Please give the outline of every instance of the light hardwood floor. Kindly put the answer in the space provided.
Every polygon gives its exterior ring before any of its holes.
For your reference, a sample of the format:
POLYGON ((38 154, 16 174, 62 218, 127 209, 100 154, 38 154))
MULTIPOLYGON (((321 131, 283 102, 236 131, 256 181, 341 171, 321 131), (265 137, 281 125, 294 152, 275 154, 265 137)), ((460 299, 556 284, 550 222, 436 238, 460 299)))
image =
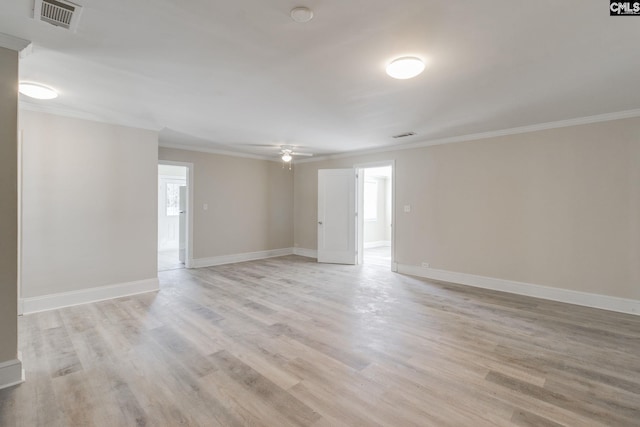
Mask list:
POLYGON ((184 264, 179 261, 179 254, 178 250, 169 250, 165 251, 158 251, 158 272, 169 270, 185 268, 184 264))
POLYGON ((366 248, 363 251, 363 264, 374 264, 380 266, 385 267, 390 270, 391 266, 391 247, 387 246, 380 246, 382 247, 366 248))
POLYGON ((293 256, 211 268, 161 272, 161 291, 21 317, 19 338, 28 382, 0 392, 0 426, 172 426, 181 425, 208 426, 508 426, 640 426, 640 317, 626 315, 464 287, 434 283, 392 273, 379 266, 320 265, 305 258, 293 256))

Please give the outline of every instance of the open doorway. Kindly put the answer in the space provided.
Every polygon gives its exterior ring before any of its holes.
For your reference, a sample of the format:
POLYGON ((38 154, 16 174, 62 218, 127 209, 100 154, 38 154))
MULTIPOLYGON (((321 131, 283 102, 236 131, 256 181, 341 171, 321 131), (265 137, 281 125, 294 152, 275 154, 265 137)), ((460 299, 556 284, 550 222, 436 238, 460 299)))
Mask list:
POLYGON ((358 260, 360 264, 366 264, 384 266, 392 269, 393 263, 393 164, 389 162, 385 164, 363 165, 359 166, 359 192, 361 196, 359 200, 360 212, 358 224, 359 233, 358 244, 358 260))
POLYGON ((158 166, 158 271, 163 271, 184 268, 189 266, 189 241, 190 231, 189 210, 190 165, 172 162, 161 162, 158 166))

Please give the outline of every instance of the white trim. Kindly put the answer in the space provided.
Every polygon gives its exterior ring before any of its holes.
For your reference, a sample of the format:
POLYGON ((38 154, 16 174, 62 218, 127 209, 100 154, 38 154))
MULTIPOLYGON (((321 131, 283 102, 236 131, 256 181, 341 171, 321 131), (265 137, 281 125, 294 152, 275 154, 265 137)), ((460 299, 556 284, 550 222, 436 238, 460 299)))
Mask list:
POLYGON ((94 302, 160 290, 158 278, 154 278, 144 280, 112 285, 91 288, 36 297, 24 298, 22 300, 25 315, 45 311, 94 302))
MULTIPOLYGON (((370 154, 398 151, 459 142, 471 141, 538 131, 610 121, 631 118, 640 117, 640 109, 634 109, 596 115, 530 125, 499 130, 434 139, 429 139, 413 143, 398 145, 393 145, 370 149, 357 150, 334 154, 314 156, 306 159, 296 159, 295 163, 309 163, 334 159, 340 159, 370 154)), ((172 148, 232 156, 252 158, 278 162, 280 159, 276 158, 209 148, 197 145, 160 142, 160 147, 172 148)), ((388 162, 373 162, 371 165, 383 165, 388 162)))
POLYGON ((365 174, 364 169, 358 168, 354 165, 356 171, 357 183, 356 200, 356 249, 356 264, 362 265, 364 260, 364 225, 366 221, 364 218, 364 198, 365 174), (357 214, 361 212, 361 215, 357 214))
POLYGON ((8 388, 9 387, 20 384, 25 381, 25 372, 22 366, 21 357, 18 353, 18 358, 7 361, 0 363, 0 389, 8 388))
POLYGON ((640 109, 635 109, 597 115, 531 125, 492 131, 429 140, 425 140, 414 143, 400 145, 386 146, 372 149, 356 150, 337 154, 313 157, 313 158, 297 160, 297 163, 306 163, 315 162, 333 159, 339 159, 371 154, 405 150, 445 144, 485 139, 552 129, 582 125, 623 119, 640 117, 640 109))
POLYGON ((17 207, 18 211, 17 226, 18 228, 17 251, 17 313, 20 317, 23 313, 23 305, 20 299, 22 294, 23 256, 23 229, 22 225, 23 199, 23 156, 23 130, 19 128, 18 135, 18 144, 17 148, 18 152, 17 165, 18 169, 17 180, 17 196, 18 200, 17 207))
POLYGON ((18 103, 19 110, 23 110, 48 114, 69 118, 77 119, 118 126, 151 131, 160 132, 163 128, 156 123, 137 121, 122 117, 109 119, 91 113, 68 108, 58 105, 40 103, 40 104, 26 100, 20 99, 18 103))
MULTIPOLYGON (((188 178, 174 175, 163 175, 159 174, 158 177, 165 180, 170 180, 179 181, 177 182, 186 186, 187 179, 188 178)), ((161 162, 161 160, 158 161, 161 162)))
POLYGON ((296 255, 311 258, 317 259, 317 250, 313 249, 299 248, 297 247, 293 249, 293 253, 296 255))
POLYGON ((398 272, 404 274, 480 288, 505 292, 560 302, 630 314, 640 315, 640 300, 635 300, 552 287, 508 280, 428 268, 423 268, 418 266, 398 264, 398 272))
POLYGON ((391 245, 391 241, 385 240, 381 241, 363 242, 363 248, 365 249, 381 247, 390 247, 391 245))
POLYGON ((230 264, 249 261, 292 255, 294 252, 292 248, 284 248, 282 249, 278 249, 261 251, 245 253, 225 255, 206 258, 194 259, 193 262, 193 268, 199 268, 230 264))
MULTIPOLYGON (((333 159, 339 159, 371 154, 398 151, 452 143, 470 141, 532 132, 551 129, 589 124, 631 118, 640 117, 640 109, 629 110, 543 123, 499 130, 427 140, 401 145, 390 145, 377 148, 357 150, 327 155, 320 155, 305 159, 296 159, 294 164, 315 162, 333 159)), ((37 104, 20 100, 18 105, 21 109, 99 122, 160 132, 164 128, 155 123, 136 123, 122 118, 111 120, 104 119, 93 114, 52 105, 37 104)), ((159 141, 159 147, 177 149, 261 160, 280 162, 279 157, 264 156, 236 151, 230 146, 228 151, 194 144, 185 144, 159 141)))
MULTIPOLYGON (((371 162, 354 164, 354 168, 358 169, 362 169, 379 168, 390 166, 395 166, 395 161, 396 160, 392 159, 391 160, 387 160, 371 162)), ((391 178, 394 176, 390 175, 392 176, 384 177, 387 178, 391 178)))
POLYGON ((31 43, 30 41, 10 35, 4 33, 0 33, 0 47, 8 49, 19 52, 28 47, 31 43))
POLYGON ((19 59, 22 60, 29 56, 33 53, 33 43, 30 42, 26 47, 19 51, 19 59))
POLYGON ((215 154, 233 157, 247 158, 251 159, 272 161, 277 162, 281 161, 279 157, 269 156, 264 156, 253 154, 239 152, 206 147, 194 144, 189 144, 166 142, 159 142, 159 147, 166 148, 208 153, 211 154, 215 154))

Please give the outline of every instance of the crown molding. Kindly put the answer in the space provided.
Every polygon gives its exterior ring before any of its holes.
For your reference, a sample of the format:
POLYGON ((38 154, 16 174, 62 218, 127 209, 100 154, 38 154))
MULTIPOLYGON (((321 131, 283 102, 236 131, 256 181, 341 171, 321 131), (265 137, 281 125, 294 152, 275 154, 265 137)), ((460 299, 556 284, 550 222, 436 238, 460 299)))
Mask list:
POLYGON ((528 133, 538 131, 596 123, 631 118, 640 117, 640 109, 634 109, 617 112, 552 122, 538 124, 493 131, 429 140, 396 146, 386 146, 378 148, 352 151, 337 154, 322 156, 318 156, 311 159, 298 160, 296 163, 308 163, 326 160, 337 159, 370 154, 413 149, 445 144, 478 140, 504 136, 528 133))
MULTIPOLYGON (((56 115, 64 117, 80 119, 119 126, 124 126, 134 128, 159 132, 165 128, 155 125, 142 125, 136 122, 125 120, 105 120, 92 114, 63 108, 52 105, 37 104, 32 102, 23 101, 19 101, 19 109, 56 115)), ((211 148, 193 144, 187 144, 159 141, 159 147, 177 149, 223 155, 227 156, 279 162, 281 159, 268 156, 263 156, 246 153, 211 148)))
MULTIPOLYGON (((334 154, 314 156, 313 158, 301 159, 295 159, 294 164, 300 164, 372 154, 413 149, 446 144, 471 141, 540 131, 623 119, 640 117, 640 109, 634 109, 616 112, 524 126, 492 131, 421 141, 407 144, 350 151, 334 154)), ((127 120, 108 121, 94 115, 73 110, 66 109, 56 106, 37 104, 20 100, 19 105, 21 109, 81 119, 160 132, 163 128, 157 125, 143 124, 127 120)), ((279 158, 275 157, 246 153, 238 151, 218 149, 194 144, 188 144, 159 141, 160 147, 177 149, 236 157, 279 162, 279 158)))
POLYGON ((0 47, 6 48, 15 51, 19 52, 28 47, 31 43, 30 41, 10 35, 4 33, 0 33, 0 47))
POLYGON ((263 156, 233 151, 205 147, 193 144, 186 144, 160 141, 158 147, 184 150, 189 151, 201 152, 211 154, 215 154, 233 157, 246 158, 258 160, 264 160, 268 161, 279 162, 280 159, 269 156, 263 156))
POLYGON ((160 126, 148 123, 143 124, 132 120, 106 120, 98 116, 89 113, 63 108, 59 106, 36 103, 20 100, 18 105, 20 109, 30 111, 55 115, 65 117, 85 120, 107 124, 127 127, 158 132, 162 129, 160 126))

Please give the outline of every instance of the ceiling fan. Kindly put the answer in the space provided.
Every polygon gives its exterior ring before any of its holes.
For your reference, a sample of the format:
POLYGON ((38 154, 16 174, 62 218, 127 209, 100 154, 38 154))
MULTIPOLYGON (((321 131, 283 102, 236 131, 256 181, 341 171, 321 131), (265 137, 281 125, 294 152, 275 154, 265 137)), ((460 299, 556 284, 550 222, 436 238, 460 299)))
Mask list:
POLYGON ((293 147, 289 146, 284 146, 280 147, 280 155, 282 160, 286 163, 291 162, 294 156, 298 156, 307 157, 313 156, 313 154, 311 153, 307 153, 294 151, 293 147))
POLYGON ((294 151, 293 147, 289 146, 281 146, 279 154, 283 162, 283 169, 287 163, 288 165, 288 169, 291 170, 291 166, 293 158, 293 156, 304 156, 308 157, 314 155, 311 153, 298 152, 294 151))
POLYGON ((314 154, 306 152, 297 151, 295 146, 287 145, 279 145, 257 144, 244 144, 244 147, 256 149, 265 149, 271 151, 277 150, 278 154, 277 155, 281 158, 284 163, 290 163, 296 157, 309 157, 314 155, 314 154))
POLYGON ((310 157, 314 155, 313 153, 298 151, 296 150, 298 147, 290 145, 283 145, 261 144, 242 144, 242 147, 252 151, 257 150, 268 150, 272 152, 278 152, 277 156, 282 160, 284 169, 287 164, 290 171, 292 168, 292 162, 295 157, 310 157))

